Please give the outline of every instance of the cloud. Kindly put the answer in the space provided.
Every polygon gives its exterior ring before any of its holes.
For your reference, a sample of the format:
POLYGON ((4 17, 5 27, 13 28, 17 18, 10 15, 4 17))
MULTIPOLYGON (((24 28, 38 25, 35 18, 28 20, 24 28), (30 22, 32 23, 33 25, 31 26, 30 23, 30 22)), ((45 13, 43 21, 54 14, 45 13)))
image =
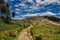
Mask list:
POLYGON ((35 14, 28 13, 24 15, 21 16, 26 17, 27 16, 28 17, 39 16, 46 16, 44 15, 50 16, 57 15, 55 13, 49 12, 46 12, 42 13, 33 13, 35 14))
POLYGON ((20 6, 24 7, 27 6, 23 3, 19 3, 15 5, 15 7, 19 7, 20 6))
POLYGON ((23 10, 29 12, 32 10, 30 9, 28 10, 23 10))
POLYGON ((20 7, 22 9, 27 9, 27 5, 26 7, 25 3, 19 3, 14 6, 19 8, 20 7))
POLYGON ((21 9, 17 8, 14 10, 18 11, 21 9))
POLYGON ((32 11, 36 10, 40 10, 40 7, 38 6, 32 6, 32 11))
POLYGON ((17 5, 22 6, 27 6, 23 3, 20 3, 17 5))
POLYGON ((38 3, 40 3, 42 1, 40 0, 34 0, 38 3))
POLYGON ((14 0, 9 0, 12 1, 16 1, 14 0))
POLYGON ((16 14, 20 14, 20 12, 19 11, 15 11, 16 14))
POLYGON ((30 17, 39 15, 37 14, 31 14, 29 13, 23 16, 29 16, 30 17))
POLYGON ((43 12, 45 13, 41 13, 40 16, 43 16, 48 15, 46 16, 57 15, 55 13, 49 12, 43 12))
POLYGON ((31 6, 27 8, 26 6, 26 8, 24 7, 25 10, 23 11, 30 12, 34 12, 36 10, 40 10, 40 7, 36 6, 31 6), (31 9, 28 9, 29 8, 31 9))
POLYGON ((16 16, 14 16, 16 17, 12 19, 23 19, 27 17, 31 17, 38 16, 46 16, 44 15, 51 16, 55 16, 57 14, 50 12, 46 12, 42 13, 32 13, 34 14, 28 13, 24 15, 16 16))
MULTIPOLYGON (((23 9, 24 11, 28 11, 28 12, 34 12, 34 11, 37 11, 40 10, 43 7, 44 8, 44 6, 54 2, 53 3, 56 2, 59 3, 59 0, 44 0, 44 1, 41 1, 41 0, 35 0, 37 3, 34 2, 33 0, 25 0, 22 2, 15 5, 15 7, 19 7, 20 9, 23 9), (26 2, 30 2, 32 5, 29 5, 29 4, 27 5, 26 2), (40 5, 43 5, 42 7, 40 5), (32 2, 32 3, 31 2, 32 2), (29 5, 29 6, 28 5, 29 5), (30 9, 29 9, 30 8, 30 9)), ((20 0, 21 1, 21 0, 20 0)))
POLYGON ((26 0, 29 2, 33 2, 33 0, 26 0))
POLYGON ((49 4, 55 2, 57 2, 58 4, 59 0, 46 0, 42 1, 40 0, 36 0, 37 3, 44 4, 49 4))
POLYGON ((34 14, 26 13, 28 14, 17 16, 14 17, 17 18, 22 18, 29 17, 38 16, 39 14, 38 13, 34 14))
POLYGON ((15 7, 19 7, 19 5, 15 5, 15 7))

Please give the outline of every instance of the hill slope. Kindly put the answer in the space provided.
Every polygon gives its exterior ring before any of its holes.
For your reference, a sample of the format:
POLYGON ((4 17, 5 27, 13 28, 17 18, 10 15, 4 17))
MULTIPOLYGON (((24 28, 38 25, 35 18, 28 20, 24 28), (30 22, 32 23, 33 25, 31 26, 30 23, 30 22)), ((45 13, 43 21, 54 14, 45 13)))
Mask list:
POLYGON ((33 28, 32 27, 30 32, 34 40, 60 40, 60 23, 59 23, 60 19, 54 17, 48 17, 48 16, 47 17, 43 16, 43 17, 33 17, 33 18, 31 18, 31 20, 29 19, 31 21, 33 28), (53 18, 52 20, 51 18, 53 18), (56 19, 56 20, 53 20, 56 19), (58 19, 58 20, 57 19, 58 19), (32 20, 32 21, 31 20, 32 20), (59 20, 59 21, 58 21, 59 20))
POLYGON ((60 19, 56 17, 52 16, 31 17, 32 18, 24 19, 24 20, 21 20, 31 24, 31 26, 30 25, 28 30, 23 30, 20 36, 18 37, 18 40, 25 40, 25 39, 27 40, 32 40, 32 39, 26 39, 26 38, 29 38, 30 37, 31 38, 31 36, 33 37, 33 40, 60 40, 60 22, 59 21, 60 21, 60 19), (31 36, 28 36, 29 32, 30 32, 31 36), (25 34, 26 31, 26 34, 25 34), (32 27, 31 27, 32 26, 32 27), (30 30, 30 31, 29 30, 30 30), (21 35, 22 35, 22 36, 21 35), (28 36, 28 37, 27 36, 28 36), (23 39, 22 39, 23 38, 23 39))
POLYGON ((14 20, 10 21, 12 22, 12 24, 8 24, 4 23, 0 18, 0 40, 15 40, 18 36, 21 31, 25 28, 29 27, 30 25, 30 23, 33 27, 33 29, 32 27, 30 32, 34 40, 60 40, 60 19, 53 17, 47 17, 49 16, 45 17, 47 16, 42 16, 40 17, 33 17, 21 20, 14 20), (56 20, 54 19, 58 19, 59 20, 56 20), (54 18, 52 19, 50 18, 54 18))
POLYGON ((15 40, 19 33, 24 29, 26 29, 24 28, 28 26, 27 22, 25 22, 21 20, 12 20, 10 24, 5 23, 0 17, 0 40, 15 40))

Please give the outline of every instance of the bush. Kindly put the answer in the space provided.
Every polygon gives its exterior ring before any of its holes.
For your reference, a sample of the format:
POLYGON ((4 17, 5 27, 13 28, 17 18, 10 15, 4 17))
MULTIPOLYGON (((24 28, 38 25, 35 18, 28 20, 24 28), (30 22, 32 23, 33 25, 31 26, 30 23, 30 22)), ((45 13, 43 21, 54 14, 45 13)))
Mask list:
POLYGON ((17 34, 13 31, 10 31, 9 34, 9 36, 14 37, 16 37, 17 34))
POLYGON ((42 40, 41 34, 40 36, 35 36, 35 40, 42 40))

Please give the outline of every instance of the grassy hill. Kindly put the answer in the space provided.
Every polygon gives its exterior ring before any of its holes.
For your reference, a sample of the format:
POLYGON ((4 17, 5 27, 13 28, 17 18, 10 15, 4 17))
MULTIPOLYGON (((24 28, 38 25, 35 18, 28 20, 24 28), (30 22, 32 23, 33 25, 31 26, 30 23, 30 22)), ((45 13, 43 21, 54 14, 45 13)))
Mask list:
POLYGON ((32 27, 33 25, 33 27, 30 32, 34 40, 60 40, 60 27, 60 23, 56 21, 51 21, 54 19, 50 20, 44 17, 35 17, 30 19, 33 19, 32 27), (58 24, 59 24, 59 25, 55 25, 58 24), (51 24, 51 22, 52 22, 52 23, 51 24))
POLYGON ((21 20, 12 20, 10 24, 8 24, 3 21, 2 20, 0 17, 0 40, 15 40, 17 38, 15 37, 19 37, 18 36, 22 30, 29 26, 30 25, 26 22, 21 20))
POLYGON ((59 23, 60 19, 56 20, 53 20, 54 19, 56 18, 54 16, 52 20, 51 19, 51 16, 49 20, 48 18, 50 17, 33 17, 30 18, 29 18, 21 20, 12 20, 10 24, 8 24, 4 23, 0 18, 0 40, 16 40, 16 38, 17 38, 21 31, 30 26, 30 24, 34 27, 30 29, 32 30, 30 32, 34 40, 60 40, 60 22, 59 23), (58 23, 59 25, 57 25, 58 23))
POLYGON ((31 28, 31 33, 33 37, 34 40, 60 40, 60 26, 54 25, 49 23, 43 22, 39 22, 34 24, 32 30, 31 28))

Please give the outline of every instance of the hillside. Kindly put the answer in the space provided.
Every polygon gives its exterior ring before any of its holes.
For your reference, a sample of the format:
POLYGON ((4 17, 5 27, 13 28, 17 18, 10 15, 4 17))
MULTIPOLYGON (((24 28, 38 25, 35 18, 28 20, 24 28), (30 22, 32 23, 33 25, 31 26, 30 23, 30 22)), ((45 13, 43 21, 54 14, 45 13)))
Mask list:
MULTIPOLYGON (((4 23, 0 18, 0 40, 17 40, 19 35, 20 35, 20 32, 22 32, 22 30, 26 29, 26 28, 31 26, 32 24, 33 28, 30 29, 31 36, 32 36, 34 40, 60 40, 60 19, 59 18, 51 17, 52 16, 48 17, 49 16, 45 17, 47 16, 42 16, 40 17, 33 17, 21 20, 12 20, 10 24, 8 24, 4 23), (54 20, 57 19, 59 20, 54 20), (52 18, 52 19, 51 20, 51 18, 52 18)), ((21 35, 24 33, 24 32, 21 34, 21 35)), ((22 39, 21 38, 21 40, 22 40, 22 39)))
POLYGON ((55 17, 49 16, 51 17, 45 16, 41 17, 35 17, 31 18, 32 22, 31 20, 33 28, 32 27, 30 32, 33 38, 33 40, 60 40, 60 19, 55 17))
POLYGON ((30 32, 33 38, 33 40, 60 40, 60 19, 56 17, 52 16, 43 16, 39 17, 32 17, 24 20, 26 21, 32 25, 34 27, 30 29, 30 32))
POLYGON ((18 38, 18 34, 24 29, 28 26, 27 22, 26 22, 19 20, 12 20, 11 23, 8 24, 6 23, 0 18, 0 40, 15 40, 16 38, 17 36, 18 38))

